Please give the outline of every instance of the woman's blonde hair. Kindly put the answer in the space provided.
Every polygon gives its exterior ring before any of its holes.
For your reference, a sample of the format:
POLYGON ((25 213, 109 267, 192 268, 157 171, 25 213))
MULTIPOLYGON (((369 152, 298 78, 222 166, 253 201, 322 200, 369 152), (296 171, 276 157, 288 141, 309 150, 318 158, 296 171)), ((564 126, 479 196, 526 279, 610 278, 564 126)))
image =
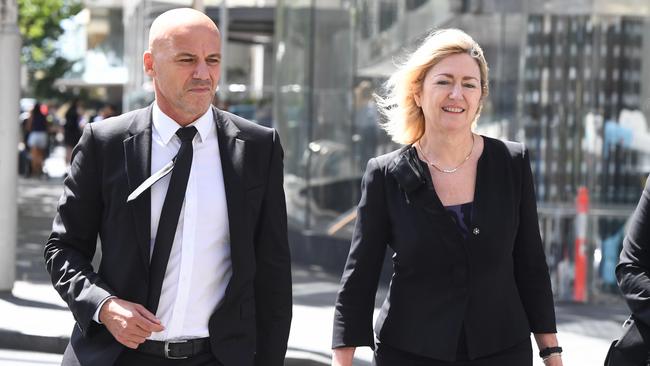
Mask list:
POLYGON ((489 92, 488 81, 488 66, 481 48, 468 34, 458 29, 442 29, 430 33, 423 42, 384 84, 386 96, 375 95, 379 110, 388 119, 382 126, 394 142, 402 144, 412 144, 421 138, 425 130, 425 124, 423 112, 416 103, 414 95, 421 91, 423 80, 428 70, 446 57, 454 54, 467 53, 475 59, 479 67, 481 82, 481 101, 474 120, 476 123, 482 108, 482 102, 489 92))

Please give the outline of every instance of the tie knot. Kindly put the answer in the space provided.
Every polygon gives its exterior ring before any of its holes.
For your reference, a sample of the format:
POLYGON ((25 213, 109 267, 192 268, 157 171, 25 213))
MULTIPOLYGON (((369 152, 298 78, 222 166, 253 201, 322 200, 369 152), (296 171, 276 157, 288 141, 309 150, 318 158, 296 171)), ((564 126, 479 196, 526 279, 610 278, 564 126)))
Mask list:
POLYGON ((189 126, 189 127, 180 128, 176 131, 176 135, 180 138, 181 142, 191 142, 196 134, 197 133, 197 129, 193 126, 189 126))

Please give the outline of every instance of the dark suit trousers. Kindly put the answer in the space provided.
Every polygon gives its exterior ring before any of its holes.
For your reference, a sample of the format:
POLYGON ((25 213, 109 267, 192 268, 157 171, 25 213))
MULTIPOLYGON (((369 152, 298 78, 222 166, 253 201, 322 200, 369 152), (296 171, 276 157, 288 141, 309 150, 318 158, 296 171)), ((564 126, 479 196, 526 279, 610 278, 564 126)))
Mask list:
POLYGON ((125 349, 116 361, 115 366, 224 366, 219 362, 217 361, 211 353, 200 354, 187 359, 175 360, 167 359, 146 354, 130 349, 125 349))
POLYGON ((530 339, 526 339, 512 347, 492 355, 469 361, 446 361, 436 360, 421 356, 394 348, 384 343, 379 343, 376 348, 373 363, 374 366, 402 366, 406 365, 413 366, 532 366, 532 349, 530 339))

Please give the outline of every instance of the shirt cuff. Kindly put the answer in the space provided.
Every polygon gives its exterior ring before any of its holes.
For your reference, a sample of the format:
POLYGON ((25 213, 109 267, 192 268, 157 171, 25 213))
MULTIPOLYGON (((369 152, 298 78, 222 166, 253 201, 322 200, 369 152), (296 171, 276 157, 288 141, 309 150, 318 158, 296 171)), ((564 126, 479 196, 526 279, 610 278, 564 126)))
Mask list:
POLYGON ((100 320, 99 319, 99 314, 101 309, 105 302, 109 300, 109 299, 116 298, 116 296, 110 296, 101 301, 95 312, 93 316, 93 319, 96 323, 101 324, 102 324, 100 320))

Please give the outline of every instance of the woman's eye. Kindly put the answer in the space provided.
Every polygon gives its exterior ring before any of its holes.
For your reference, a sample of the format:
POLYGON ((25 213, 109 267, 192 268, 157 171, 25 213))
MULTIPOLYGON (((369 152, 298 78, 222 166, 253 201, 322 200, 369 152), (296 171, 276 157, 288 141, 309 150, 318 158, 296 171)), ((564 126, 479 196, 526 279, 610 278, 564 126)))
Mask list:
POLYGON ((446 80, 440 80, 435 83, 438 85, 446 85, 450 84, 450 82, 446 80))
POLYGON ((465 87, 470 88, 476 88, 476 85, 472 84, 464 84, 465 87))

